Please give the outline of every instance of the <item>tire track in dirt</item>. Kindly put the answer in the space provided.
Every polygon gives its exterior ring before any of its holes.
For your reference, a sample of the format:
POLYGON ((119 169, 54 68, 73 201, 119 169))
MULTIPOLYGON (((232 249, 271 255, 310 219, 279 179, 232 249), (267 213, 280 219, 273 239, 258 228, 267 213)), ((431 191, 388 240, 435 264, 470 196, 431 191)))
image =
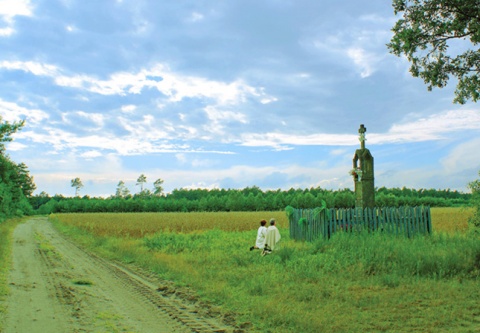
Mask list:
POLYGON ((234 328, 230 317, 216 317, 212 307, 197 301, 194 295, 176 290, 170 282, 160 280, 138 269, 108 261, 81 249, 75 244, 61 236, 51 225, 46 218, 33 218, 15 228, 13 247, 13 264, 9 279, 11 294, 7 300, 7 312, 4 333, 37 332, 119 332, 123 331, 148 333, 169 332, 173 333, 200 332, 243 332, 242 328, 234 328))

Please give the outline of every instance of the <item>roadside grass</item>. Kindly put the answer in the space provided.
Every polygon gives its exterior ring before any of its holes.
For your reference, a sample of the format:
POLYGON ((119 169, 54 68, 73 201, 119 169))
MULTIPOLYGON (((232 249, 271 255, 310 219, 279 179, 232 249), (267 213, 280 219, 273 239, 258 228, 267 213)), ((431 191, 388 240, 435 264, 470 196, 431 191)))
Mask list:
MULTIPOLYGON (((459 332, 475 332, 480 328, 480 310, 478 306, 480 299, 480 241, 474 236, 454 230, 437 231, 434 235, 409 238, 397 237, 390 235, 353 234, 338 233, 328 241, 321 240, 312 243, 298 242, 288 239, 288 229, 280 228, 282 238, 280 250, 262 258, 258 251, 248 251, 255 237, 256 225, 249 231, 227 231, 216 229, 198 230, 187 233, 166 230, 140 237, 119 237, 113 229, 129 224, 135 225, 135 220, 110 223, 111 232, 116 237, 109 237, 105 225, 100 237, 77 224, 73 225, 63 221, 63 214, 52 219, 57 227, 91 249, 107 257, 142 266, 164 278, 195 289, 202 300, 220 305, 225 312, 235 313, 238 324, 252 323, 252 331, 267 332, 391 332, 407 331, 432 332, 452 331, 459 332)), ((88 225, 90 215, 83 214, 83 222, 88 225)))
POLYGON ((9 293, 9 290, 7 284, 8 275, 11 265, 11 248, 12 234, 13 230, 18 224, 25 219, 15 218, 17 219, 10 219, 0 223, 0 333, 3 329, 3 321, 6 310, 5 305, 5 300, 9 293))

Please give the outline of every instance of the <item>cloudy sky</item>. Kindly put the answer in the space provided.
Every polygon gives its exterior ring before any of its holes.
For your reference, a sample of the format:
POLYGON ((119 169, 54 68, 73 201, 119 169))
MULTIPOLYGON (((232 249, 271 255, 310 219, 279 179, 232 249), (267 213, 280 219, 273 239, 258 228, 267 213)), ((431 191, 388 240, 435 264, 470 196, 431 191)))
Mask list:
POLYGON ((318 187, 330 189, 354 188, 349 174, 355 149, 359 148, 358 129, 360 124, 367 126, 366 143, 375 159, 375 186, 467 190, 466 183, 477 178, 480 167, 480 105, 470 103, 462 106, 452 103, 455 80, 446 88, 429 92, 421 79, 410 77, 408 61, 389 54, 385 45, 391 38, 391 28, 396 20, 389 0, 310 1, 302 0, 189 0, 181 1, 129 0, 0 0, 0 115, 4 121, 26 120, 26 125, 6 147, 10 157, 17 163, 26 162, 38 188, 36 193, 74 195, 70 180, 79 176, 84 185, 81 194, 108 196, 114 194, 119 180, 124 181, 132 193, 140 191, 135 180, 144 173, 151 189, 155 180, 162 178, 167 192, 177 188, 242 188, 255 185, 265 190, 318 187))

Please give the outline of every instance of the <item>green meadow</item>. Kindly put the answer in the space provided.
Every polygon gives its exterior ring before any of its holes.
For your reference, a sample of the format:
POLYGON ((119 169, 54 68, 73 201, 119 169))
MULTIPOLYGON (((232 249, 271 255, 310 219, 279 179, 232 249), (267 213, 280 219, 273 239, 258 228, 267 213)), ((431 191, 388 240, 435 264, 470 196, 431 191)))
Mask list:
POLYGON ((216 304, 225 315, 234 314, 238 327, 248 327, 247 331, 256 332, 478 332, 480 327, 480 244, 478 237, 464 228, 469 211, 458 210, 453 213, 448 211, 432 212, 435 234, 408 238, 379 234, 361 234, 337 233, 329 240, 319 240, 313 243, 297 242, 289 239, 288 227, 282 219, 279 227, 282 237, 280 250, 262 258, 259 251, 249 251, 249 247, 254 243, 258 221, 262 218, 276 217, 281 220, 283 212, 267 212, 249 213, 248 218, 242 213, 231 213, 214 227, 209 227, 208 221, 219 221, 217 213, 161 213, 150 215, 147 222, 141 222, 140 216, 133 214, 59 214, 50 216, 57 228, 86 247, 106 257, 141 266, 163 278, 195 290, 202 301, 216 304), (449 224, 443 217, 439 228, 435 229, 435 220, 448 213, 454 216, 449 224), (175 229, 173 220, 184 221, 180 230, 175 229), (137 228, 148 228, 148 232, 131 232, 137 228))

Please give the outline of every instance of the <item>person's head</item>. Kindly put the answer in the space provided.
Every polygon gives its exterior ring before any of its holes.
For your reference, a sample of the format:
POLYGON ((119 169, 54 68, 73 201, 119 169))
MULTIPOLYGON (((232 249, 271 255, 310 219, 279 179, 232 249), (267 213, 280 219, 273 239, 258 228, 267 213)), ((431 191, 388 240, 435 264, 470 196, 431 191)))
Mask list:
POLYGON ((277 223, 276 222, 274 218, 271 218, 270 221, 270 225, 273 226, 277 223))
POLYGON ((265 220, 261 220, 260 223, 261 226, 265 226, 267 223, 267 221, 265 220))

